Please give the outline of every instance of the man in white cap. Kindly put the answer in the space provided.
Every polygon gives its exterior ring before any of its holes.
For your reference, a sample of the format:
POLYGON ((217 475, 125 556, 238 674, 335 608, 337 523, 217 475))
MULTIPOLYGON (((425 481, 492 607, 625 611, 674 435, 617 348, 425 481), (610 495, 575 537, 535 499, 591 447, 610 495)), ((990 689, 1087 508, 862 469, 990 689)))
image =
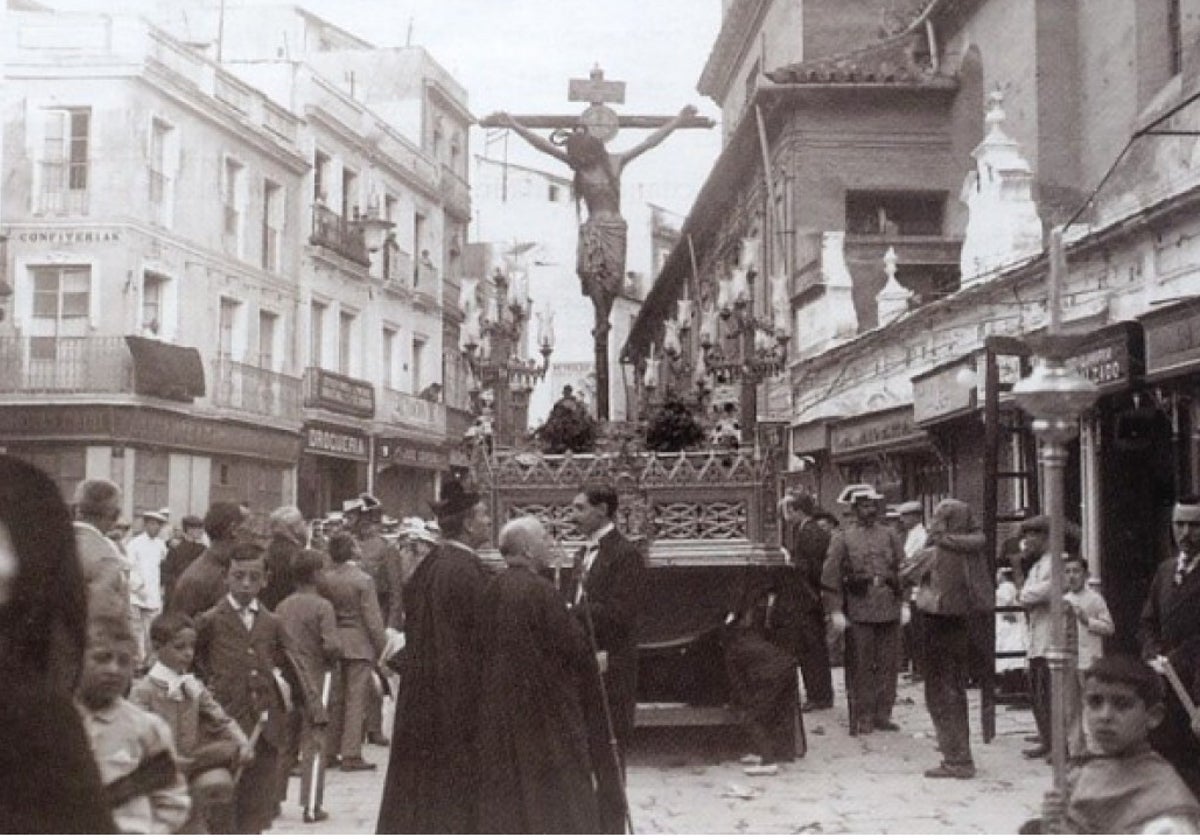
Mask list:
MULTIPOLYGON (((1141 615, 1139 634, 1144 658, 1159 670, 1163 670, 1161 659, 1165 657, 1178 673, 1185 687, 1193 691, 1200 676, 1200 535, 1200 499, 1189 498, 1179 500, 1172 511, 1172 532, 1179 553, 1160 564, 1150 585, 1149 594, 1141 615)), ((1188 715, 1173 690, 1167 690, 1165 720, 1151 735, 1151 743, 1175 768, 1194 793, 1200 792, 1200 746, 1192 734, 1188 715)))
POLYGON ((141 515, 144 530, 131 539, 127 547, 127 554, 131 567, 130 588, 131 622, 138 648, 138 667, 149 666, 149 624, 162 611, 161 565, 167 554, 168 548, 161 534, 163 527, 169 520, 169 510, 145 510, 141 515))
POLYGON ((851 506, 856 519, 832 537, 822 574, 822 594, 832 626, 839 631, 849 630, 846 641, 850 664, 849 685, 851 734, 870 734, 876 730, 895 731, 900 727, 892 721, 892 711, 896 697, 902 592, 899 573, 904 559, 902 540, 897 532, 879 521, 882 496, 870 485, 852 485, 844 490, 838 500, 851 506))

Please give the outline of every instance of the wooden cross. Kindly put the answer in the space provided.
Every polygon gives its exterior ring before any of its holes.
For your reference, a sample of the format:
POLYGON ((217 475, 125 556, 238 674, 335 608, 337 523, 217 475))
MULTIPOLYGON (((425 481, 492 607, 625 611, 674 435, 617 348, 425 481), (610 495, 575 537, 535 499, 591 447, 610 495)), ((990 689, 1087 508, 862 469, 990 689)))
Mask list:
MULTIPOLYGON (((605 79, 603 70, 596 64, 587 79, 569 79, 568 100, 574 102, 589 102, 589 107, 580 115, 513 115, 514 119, 531 129, 571 129, 583 124, 591 134, 606 143, 615 137, 619 128, 655 129, 672 120, 671 116, 617 115, 606 103, 625 103, 625 82, 605 79)), ((695 116, 683 122, 679 128, 712 128, 716 123, 707 117, 695 116)), ((505 127, 491 117, 486 117, 478 123, 484 128, 505 127)))

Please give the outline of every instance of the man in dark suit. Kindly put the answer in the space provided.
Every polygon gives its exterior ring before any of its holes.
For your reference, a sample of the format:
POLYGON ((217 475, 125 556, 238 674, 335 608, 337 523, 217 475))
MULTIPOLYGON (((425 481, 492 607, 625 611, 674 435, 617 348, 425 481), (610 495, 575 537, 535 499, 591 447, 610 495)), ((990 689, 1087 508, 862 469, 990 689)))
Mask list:
POLYGON ((362 759, 362 747, 368 704, 371 700, 371 677, 374 664, 384 649, 386 642, 383 621, 372 578, 353 560, 358 550, 353 537, 342 531, 330 538, 329 555, 333 564, 318 582, 318 592, 333 605, 341 651, 339 688, 334 696, 330 730, 326 745, 327 766, 336 766, 339 752, 341 769, 345 772, 374 769, 375 765, 362 759))
POLYGON ((798 659, 807 695, 802 711, 813 712, 832 708, 834 696, 830 661, 826 639, 826 620, 821 594, 820 580, 831 534, 817 522, 816 516, 820 511, 814 496, 802 490, 788 495, 783 499, 784 538, 789 557, 789 564, 781 575, 779 598, 774 609, 773 641, 784 647, 798 659))
MULTIPOLYGON (((234 719, 249 737, 262 722, 261 736, 254 746, 254 760, 243 770, 235 792, 232 825, 219 825, 214 833, 254 834, 268 829, 278 811, 279 774, 282 770, 280 756, 287 744, 287 719, 281 682, 284 674, 296 675, 288 659, 288 642, 280 621, 259 602, 258 596, 266 582, 266 570, 261 548, 251 543, 239 543, 230 550, 227 580, 228 592, 196 619, 197 638, 195 653, 195 669, 222 707, 234 719)), ((299 695, 291 695, 297 704, 305 702, 302 685, 299 695)))
POLYGON ((639 595, 645 564, 640 551, 615 528, 614 519, 618 506, 618 495, 611 486, 586 486, 573 498, 572 514, 575 525, 588 539, 571 570, 569 597, 573 609, 593 643, 603 675, 603 686, 607 699, 608 721, 595 714, 596 704, 591 704, 593 713, 589 722, 594 769, 597 775, 602 827, 608 833, 622 833, 626 817, 622 777, 626 745, 633 730, 636 704, 637 660, 636 632, 639 612, 639 595), (610 739, 616 744, 616 757, 610 739))
POLYGON ((479 761, 476 742, 482 654, 479 627, 483 595, 489 576, 475 550, 491 539, 491 519, 486 500, 453 478, 443 483, 441 500, 433 505, 443 537, 441 544, 415 569, 404 590, 406 644, 400 667, 400 684, 390 756, 377 828, 379 834, 437 833, 450 834, 476 833, 479 761))
MULTIPOLYGON (((1160 672, 1164 670, 1160 657, 1168 659, 1186 686, 1194 692, 1200 681, 1200 499, 1184 499, 1175 505, 1172 515, 1172 532, 1179 554, 1161 562, 1151 582, 1148 597, 1141 615, 1139 634, 1144 658, 1160 672)), ((1165 720, 1151 733, 1151 743, 1175 768, 1194 793, 1200 792, 1200 747, 1192 733, 1188 715, 1173 691, 1168 689, 1165 720)))
POLYGON ((209 547, 191 563, 178 579, 171 597, 170 608, 193 618, 218 603, 225 593, 231 553, 242 537, 246 515, 241 505, 230 502, 214 502, 204 517, 204 529, 210 541, 209 547))

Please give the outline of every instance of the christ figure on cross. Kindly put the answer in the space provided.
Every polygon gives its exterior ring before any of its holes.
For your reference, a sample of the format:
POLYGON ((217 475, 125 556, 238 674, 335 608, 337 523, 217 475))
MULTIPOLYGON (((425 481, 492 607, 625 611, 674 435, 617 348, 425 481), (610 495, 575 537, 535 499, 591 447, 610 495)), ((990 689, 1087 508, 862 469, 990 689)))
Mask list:
POLYGON ((638 144, 623 152, 609 153, 600 137, 595 136, 585 125, 579 125, 569 132, 555 131, 548 140, 535 133, 508 113, 501 112, 489 118, 488 124, 512 129, 535 148, 567 164, 574 171, 573 190, 577 201, 582 200, 587 209, 587 218, 580 226, 577 256, 577 272, 581 281, 583 293, 593 301, 597 315, 597 341, 608 331, 611 308, 622 287, 625 271, 627 226, 620 209, 620 181, 624 167, 637 157, 660 144, 676 129, 696 116, 697 110, 689 104, 638 144))

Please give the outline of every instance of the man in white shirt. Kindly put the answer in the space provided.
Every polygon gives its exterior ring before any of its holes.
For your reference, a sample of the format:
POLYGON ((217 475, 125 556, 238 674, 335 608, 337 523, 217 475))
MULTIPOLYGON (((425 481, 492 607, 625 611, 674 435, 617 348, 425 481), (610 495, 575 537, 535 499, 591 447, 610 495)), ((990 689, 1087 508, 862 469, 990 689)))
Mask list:
POLYGON ((138 667, 149 666, 149 628, 151 621, 162 611, 161 565, 168 551, 166 542, 161 535, 163 526, 169 519, 169 511, 151 511, 142 512, 143 531, 130 540, 127 551, 131 569, 130 601, 131 605, 131 621, 138 648, 138 667))

